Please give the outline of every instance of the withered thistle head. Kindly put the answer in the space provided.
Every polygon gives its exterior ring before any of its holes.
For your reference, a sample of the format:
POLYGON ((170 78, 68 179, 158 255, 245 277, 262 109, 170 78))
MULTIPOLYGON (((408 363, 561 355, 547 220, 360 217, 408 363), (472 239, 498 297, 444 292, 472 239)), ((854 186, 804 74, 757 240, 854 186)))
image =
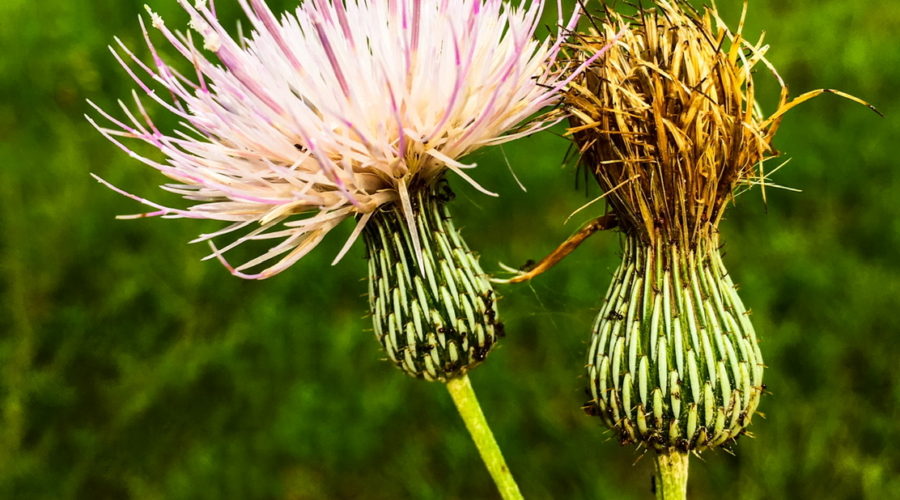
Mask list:
POLYGON ((796 103, 789 103, 784 85, 777 111, 771 117, 764 117, 755 102, 754 68, 762 65, 778 76, 764 58, 767 45, 745 41, 740 28, 734 33, 724 25, 714 7, 698 11, 682 0, 659 0, 655 9, 642 10, 629 18, 606 8, 604 20, 595 19, 594 28, 574 45, 578 58, 587 58, 604 47, 610 38, 626 29, 604 59, 577 78, 566 97, 574 138, 581 150, 584 167, 595 176, 625 232, 649 244, 660 238, 690 247, 716 229, 724 209, 741 185, 760 183, 765 177, 763 162, 778 154, 771 144, 783 112, 796 103))
POLYGON ((606 8, 604 18, 593 18, 593 29, 574 44, 575 60, 587 60, 615 39, 601 64, 593 64, 573 81, 564 99, 583 167, 596 178, 625 236, 623 258, 595 323, 587 365, 590 398, 584 409, 603 418, 624 442, 637 442, 660 451, 698 451, 732 442, 749 426, 763 390, 763 360, 752 324, 719 253, 718 226, 727 203, 746 186, 766 183, 765 161, 779 154, 771 144, 785 111, 826 91, 865 104, 856 98, 835 90, 814 90, 789 101, 786 86, 765 57, 768 45, 748 42, 742 34, 743 18, 735 32, 728 29, 714 7, 697 10, 684 0, 658 0, 655 7, 627 17, 606 8), (782 87, 776 112, 765 118, 755 100, 754 68, 763 65, 782 87))
POLYGON ((622 264, 616 272, 595 325, 587 364, 590 399, 584 407, 616 431, 623 443, 639 443, 662 452, 701 450, 729 443, 745 432, 756 410, 762 390, 763 361, 752 324, 720 257, 717 229, 725 207, 742 185, 764 182, 763 162, 777 154, 770 143, 784 111, 792 106, 783 90, 777 113, 765 119, 755 102, 752 68, 765 62, 766 45, 748 43, 741 34, 725 27, 714 8, 697 11, 681 0, 663 0, 629 18, 607 9, 605 19, 595 21, 594 30, 575 44, 576 57, 586 59, 625 29, 600 65, 594 65, 573 82, 565 99, 584 168, 595 176, 626 237, 622 264))

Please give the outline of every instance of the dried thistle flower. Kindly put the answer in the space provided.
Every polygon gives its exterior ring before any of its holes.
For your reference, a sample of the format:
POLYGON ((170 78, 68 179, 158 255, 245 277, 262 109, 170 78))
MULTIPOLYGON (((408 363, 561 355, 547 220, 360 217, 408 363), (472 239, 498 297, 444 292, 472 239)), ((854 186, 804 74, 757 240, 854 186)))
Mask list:
POLYGON ((588 70, 566 97, 574 137, 582 153, 582 164, 595 176, 626 238, 623 263, 616 273, 595 327, 589 358, 591 401, 585 406, 618 432, 623 442, 642 442, 658 449, 701 450, 736 438, 750 422, 761 393, 763 365, 753 328, 719 257, 717 227, 725 207, 740 183, 759 181, 764 160, 775 153, 769 144, 778 122, 763 120, 755 104, 751 68, 763 58, 764 48, 746 43, 739 33, 729 32, 710 9, 699 15, 683 3, 662 0, 654 10, 642 10, 631 19, 608 10, 600 30, 582 38, 577 49, 587 56, 612 33, 631 27, 610 50, 605 64, 588 70))
POLYGON ((686 467, 686 454, 733 442, 750 424, 763 390, 763 362, 754 329, 719 254, 718 226, 727 205, 740 191, 753 184, 766 185, 765 161, 778 155, 771 142, 786 110, 825 91, 847 96, 832 90, 813 91, 789 102, 787 88, 765 56, 768 46, 743 39, 743 18, 736 32, 727 28, 714 7, 697 11, 683 0, 659 0, 656 7, 627 18, 607 8, 602 19, 594 18, 594 29, 574 44, 575 58, 588 59, 614 35, 628 29, 607 53, 602 65, 594 65, 572 82, 564 104, 570 115, 570 131, 581 153, 581 165, 596 179, 625 239, 623 261, 615 275, 594 327, 587 363, 590 399, 584 409, 598 416, 626 443, 638 443, 660 452, 660 469, 686 467), (765 117, 756 102, 753 69, 761 64, 773 73, 783 89, 775 114, 765 117))

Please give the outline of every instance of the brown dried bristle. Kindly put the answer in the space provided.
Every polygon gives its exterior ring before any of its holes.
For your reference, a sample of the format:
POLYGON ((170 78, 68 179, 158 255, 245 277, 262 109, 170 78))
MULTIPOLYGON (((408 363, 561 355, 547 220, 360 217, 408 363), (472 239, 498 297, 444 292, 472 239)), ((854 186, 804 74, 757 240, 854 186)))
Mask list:
POLYGON ((742 38, 743 17, 737 32, 729 31, 713 7, 698 11, 682 0, 658 0, 656 8, 642 10, 629 18, 606 8, 604 17, 592 17, 594 27, 588 34, 579 36, 572 46, 576 60, 586 60, 620 34, 607 53, 571 84, 565 99, 573 136, 582 154, 582 163, 596 177, 623 230, 649 244, 667 242, 693 247, 699 239, 714 232, 728 203, 741 185, 764 183, 763 161, 778 155, 771 143, 785 110, 826 90, 806 94, 789 103, 786 86, 764 57, 767 47, 760 39, 755 45, 742 38), (776 113, 764 119, 755 101, 752 69, 762 62, 783 88, 776 113))

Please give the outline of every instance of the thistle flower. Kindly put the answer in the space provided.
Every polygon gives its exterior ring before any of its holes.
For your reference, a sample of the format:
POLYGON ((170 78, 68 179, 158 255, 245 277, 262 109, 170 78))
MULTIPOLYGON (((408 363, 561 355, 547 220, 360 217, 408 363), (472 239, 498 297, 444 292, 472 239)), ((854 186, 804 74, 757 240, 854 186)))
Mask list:
POLYGON ((763 365, 754 330, 719 255, 718 225, 725 207, 739 185, 759 181, 764 160, 774 154, 770 141, 778 122, 763 120, 754 102, 751 68, 760 61, 765 49, 748 44, 718 23, 713 9, 697 16, 685 3, 660 1, 656 9, 639 12, 633 19, 608 11, 600 32, 583 38, 579 49, 588 54, 612 32, 627 24, 633 28, 609 51, 608 64, 589 69, 567 96, 575 142, 582 148, 582 162, 607 194, 606 200, 626 238, 624 254, 595 325, 588 361, 591 399, 585 406, 618 432, 623 443, 640 442, 657 449, 702 450, 735 439, 751 421, 761 394, 763 365), (750 58, 744 58, 744 48, 751 48, 750 58))
POLYGON ((172 31, 151 11, 152 24, 195 70, 188 76, 165 62, 143 29, 153 63, 144 63, 119 41, 113 52, 146 96, 182 120, 178 131, 164 132, 151 120, 138 93, 134 93, 134 112, 122 103, 123 121, 94 106, 112 125, 96 128, 132 156, 176 181, 163 187, 195 203, 187 208, 169 208, 102 183, 156 209, 147 215, 224 220, 230 225, 194 241, 209 241, 230 234, 239 235, 212 252, 234 275, 250 279, 268 278, 298 261, 346 218, 356 219, 355 229, 334 262, 364 233, 370 265, 370 299, 376 334, 392 362, 411 376, 450 382, 484 359, 502 332, 491 288, 477 260, 452 224, 445 205, 451 195, 444 176, 449 170, 485 194, 494 195, 465 173, 474 166, 459 160, 476 149, 520 138, 554 124, 559 114, 528 120, 539 110, 558 101, 561 90, 580 70, 555 63, 565 34, 575 26, 577 14, 551 38, 539 41, 534 38, 543 6, 542 0, 530 0, 514 6, 500 0, 306 0, 292 13, 277 18, 261 0, 238 0, 251 23, 250 36, 233 38, 218 21, 213 3, 178 1, 191 18, 190 27, 202 37, 204 50, 196 47, 191 34, 172 31), (227 263, 225 254, 244 242, 270 239, 279 240, 269 251, 235 267, 227 263), (165 162, 139 155, 122 142, 123 138, 146 142, 164 154, 165 162))
POLYGON ((577 72, 555 63, 562 41, 561 32, 573 29, 577 15, 553 39, 534 39, 544 2, 537 0, 513 6, 499 0, 304 1, 294 13, 277 18, 261 0, 239 0, 254 30, 248 37, 235 39, 219 24, 213 4, 178 2, 191 17, 190 27, 202 36, 204 51, 195 46, 191 33, 172 32, 158 15, 151 12, 152 24, 195 70, 195 76, 184 75, 163 60, 144 29, 153 64, 145 64, 119 40, 113 53, 146 96, 182 120, 179 130, 164 133, 149 116, 137 91, 133 94, 134 110, 120 103, 126 119, 122 121, 94 106, 112 125, 97 129, 130 155, 176 181, 163 187, 195 203, 187 208, 169 208, 103 183, 157 210, 143 215, 223 220, 231 225, 194 241, 210 241, 213 253, 235 275, 252 280, 270 277, 302 258, 344 219, 355 218, 356 228, 335 259, 336 263, 365 230, 371 256, 391 250, 373 261, 371 299, 377 332, 391 359, 411 375, 446 380, 485 357, 497 334, 493 296, 476 259, 447 222, 436 223, 432 216, 442 211, 443 197, 433 196, 448 170, 487 194, 494 195, 465 173, 474 166, 458 159, 479 148, 512 140, 554 124, 554 114, 526 121, 540 109, 559 100, 559 92, 577 72), (225 253, 250 240, 279 240, 266 252, 233 268, 225 259, 225 253), (161 151, 165 162, 136 154, 122 139, 140 139, 161 151), (399 288, 411 302, 398 309, 389 306, 399 288), (211 240, 231 234, 239 235, 217 248, 211 240), (448 249, 468 255, 462 259, 432 252, 448 249), (428 367, 446 349, 442 367, 428 367), (455 277, 457 266, 465 266, 466 278, 455 277))
POLYGON ((625 238, 624 254, 595 323, 587 363, 590 399, 584 407, 588 413, 600 416, 624 443, 636 443, 659 451, 659 460, 664 498, 680 488, 679 473, 686 480, 687 454, 735 442, 751 422, 763 390, 763 360, 749 316, 721 259, 718 227, 726 207, 737 193, 754 184, 766 185, 765 162, 778 154, 771 142, 784 113, 793 106, 825 91, 814 91, 789 102, 786 87, 764 56, 768 46, 746 42, 740 30, 730 32, 713 7, 698 11, 682 0, 659 0, 655 9, 641 10, 632 18, 608 10, 589 35, 581 37, 575 48, 577 58, 588 59, 614 34, 630 27, 607 54, 602 65, 594 65, 573 82, 564 102, 572 116, 570 132, 580 149, 582 166, 597 180, 625 238), (776 113, 765 118, 755 100, 753 68, 762 63, 781 82, 782 94, 776 113))
POLYGON ((219 22, 212 4, 178 1, 191 18, 190 26, 202 36, 204 50, 196 47, 191 34, 171 31, 157 14, 151 12, 152 25, 160 30, 172 47, 195 68, 195 75, 183 74, 165 62, 143 29, 153 62, 146 65, 118 40, 113 52, 147 97, 183 121, 175 132, 162 132, 146 112, 140 94, 134 93, 133 111, 122 104, 125 120, 120 120, 94 106, 111 124, 97 129, 130 155, 176 181, 163 187, 195 203, 187 208, 168 208, 134 195, 128 195, 156 209, 148 215, 222 220, 232 224, 195 241, 205 241, 232 233, 241 235, 212 254, 218 258, 247 240, 279 239, 269 251, 230 270, 239 277, 268 278, 299 260, 344 219, 356 218, 356 228, 337 261, 381 207, 398 206, 415 244, 419 244, 411 193, 432 187, 449 169, 488 195, 465 171, 475 166, 458 160, 479 147, 507 142, 550 125, 544 121, 522 121, 558 98, 564 68, 554 64, 561 42, 534 40, 543 2, 536 0, 514 7, 498 0, 429 0, 343 1, 307 0, 292 13, 277 18, 261 0, 239 0, 254 30, 247 38, 233 38, 219 22), (124 138, 141 140, 162 151, 165 162, 142 156, 120 141, 124 138))

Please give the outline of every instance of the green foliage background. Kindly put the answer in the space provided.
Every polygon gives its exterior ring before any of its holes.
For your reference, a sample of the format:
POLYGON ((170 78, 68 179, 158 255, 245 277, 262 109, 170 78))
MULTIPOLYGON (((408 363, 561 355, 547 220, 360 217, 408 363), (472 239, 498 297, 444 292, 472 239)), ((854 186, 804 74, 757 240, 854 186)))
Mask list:
MULTIPOLYGON (((155 187, 164 180, 109 144, 84 121, 87 97, 109 109, 130 90, 130 81, 104 48, 117 34, 144 56, 136 20, 141 1, 3 0, 0 4, 0 263, 3 275, 0 354, 0 498, 293 499, 494 498, 494 489, 443 387, 404 377, 383 359, 366 316, 363 246, 334 268, 328 265, 343 242, 337 234, 288 272, 266 282, 241 282, 214 262, 200 262, 207 249, 184 243, 217 224, 182 220, 115 221, 112 216, 142 209, 91 180, 92 171, 131 191, 168 201, 155 187)), ((752 311, 769 367, 766 380, 770 391, 752 428, 756 439, 742 439, 734 453, 709 453, 691 463, 692 498, 897 498, 900 487, 900 378, 898 374, 900 315, 900 186, 895 151, 900 131, 897 90, 900 86, 900 5, 895 1, 753 0, 747 33, 768 29, 770 56, 796 93, 818 87, 837 87, 876 103, 888 116, 883 120, 861 107, 828 95, 799 108, 786 119, 776 145, 794 159, 775 179, 804 193, 770 190, 766 207, 758 191, 741 197, 725 221, 726 261, 752 311)), ((591 321, 618 260, 619 238, 613 233, 595 236, 567 261, 529 285, 502 288, 501 312, 510 335, 471 377, 510 463, 528 498, 649 498, 650 458, 618 445, 596 420, 582 414, 582 368, 591 321)), ((566 216, 588 199, 561 164, 566 141, 548 133, 506 146, 504 151, 529 192, 517 190, 498 149, 477 155, 477 179, 503 196, 487 199, 456 182, 455 215, 488 270, 540 257, 590 217, 588 213, 563 226, 566 216)), ((152 3, 176 27, 186 21, 172 0, 152 3)), ((736 22, 739 1, 720 6, 736 22)), ((222 0, 219 8, 237 20, 232 3, 222 0)), ((772 110, 771 91, 763 109, 772 110)))

